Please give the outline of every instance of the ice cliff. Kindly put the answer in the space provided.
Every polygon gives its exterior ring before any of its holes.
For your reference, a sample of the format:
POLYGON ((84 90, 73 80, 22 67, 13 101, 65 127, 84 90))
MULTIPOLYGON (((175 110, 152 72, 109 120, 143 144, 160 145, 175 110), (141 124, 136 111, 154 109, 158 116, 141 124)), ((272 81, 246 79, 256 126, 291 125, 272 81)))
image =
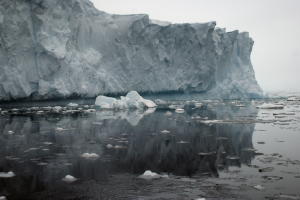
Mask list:
POLYGON ((100 94, 122 94, 132 90, 142 93, 171 92, 198 92, 207 97, 222 98, 238 98, 257 97, 261 95, 261 90, 256 81, 250 58, 253 42, 248 33, 230 32, 215 27, 215 22, 199 24, 179 24, 157 23, 146 15, 113 15, 97 10, 89 0, 0 0, 0 100, 9 100, 25 98, 42 99, 72 97, 70 96, 94 97, 100 94))

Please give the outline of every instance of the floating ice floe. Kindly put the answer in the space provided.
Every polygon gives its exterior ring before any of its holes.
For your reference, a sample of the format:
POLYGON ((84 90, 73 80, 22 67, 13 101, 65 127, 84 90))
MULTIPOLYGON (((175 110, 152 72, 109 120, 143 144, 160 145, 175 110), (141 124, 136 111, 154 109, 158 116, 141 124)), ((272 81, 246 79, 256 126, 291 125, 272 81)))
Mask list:
POLYGON ((0 200, 6 200, 8 199, 4 196, 0 196, 0 200))
POLYGON ((190 142, 186 141, 184 141, 182 140, 176 143, 181 144, 188 144, 190 142))
POLYGON ((162 130, 161 133, 166 134, 170 133, 170 131, 166 130, 162 130))
POLYGON ((195 200, 207 200, 204 198, 198 198, 195 200))
POLYGON ((15 176, 15 173, 11 171, 7 172, 8 173, 4 172, 0 172, 0 178, 11 178, 15 176))
POLYGON ((110 149, 114 148, 114 146, 110 144, 108 144, 107 143, 106 148, 110 149))
POLYGON ((70 103, 66 106, 73 107, 78 107, 79 105, 75 103, 70 103))
POLYGON ((64 109, 60 106, 55 106, 54 108, 53 106, 53 111, 56 112, 60 112, 64 109))
POLYGON ((178 108, 174 111, 177 113, 184 113, 185 111, 185 110, 181 108, 178 108))
POLYGON ((289 101, 300 101, 300 97, 292 96, 294 97, 290 97, 286 100, 289 101))
POLYGON ((264 190, 264 187, 260 185, 257 185, 252 187, 254 188, 261 191, 262 190, 264 190))
POLYGON ((95 153, 84 153, 80 156, 87 159, 95 159, 99 158, 99 155, 95 153))
POLYGON ((149 170, 147 170, 143 173, 145 174, 140 175, 139 178, 150 180, 152 179, 167 178, 168 178, 168 175, 161 175, 157 173, 153 172, 149 170))
POLYGON ((172 112, 168 111, 164 114, 167 116, 171 116, 172 114, 172 112))
POLYGON ((199 122, 206 124, 215 124, 226 123, 222 120, 202 120, 199 122))
POLYGON ((14 131, 10 131, 12 130, 8 131, 9 136, 10 135, 14 134, 14 131))
POLYGON ((285 199, 298 200, 300 200, 300 197, 299 196, 289 195, 284 194, 280 194, 279 197, 285 199))
POLYGON ((136 91, 131 91, 125 96, 121 96, 120 99, 104 96, 98 96, 96 99, 95 105, 103 109, 121 109, 119 110, 126 109, 136 109, 153 108, 157 106, 153 101, 145 99, 139 95, 136 91))
POLYGON ((262 109, 283 109, 284 107, 284 105, 280 104, 265 103, 264 104, 257 106, 257 108, 262 109))
POLYGON ((78 179, 73 176, 69 175, 67 175, 61 180, 68 183, 71 183, 77 181, 78 179))

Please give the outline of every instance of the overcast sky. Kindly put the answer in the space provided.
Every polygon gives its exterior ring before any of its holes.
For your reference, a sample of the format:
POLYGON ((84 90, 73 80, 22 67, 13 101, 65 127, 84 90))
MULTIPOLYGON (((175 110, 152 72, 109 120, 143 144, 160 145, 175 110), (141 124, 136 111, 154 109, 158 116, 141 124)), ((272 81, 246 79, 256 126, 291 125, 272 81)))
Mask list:
POLYGON ((252 60, 256 74, 257 79, 262 88, 267 91, 276 91, 281 90, 300 91, 300 0, 91 0, 97 8, 109 13, 120 14, 128 14, 145 13, 150 15, 150 18, 159 20, 168 21, 175 23, 188 22, 198 22, 217 21, 217 26, 227 28, 228 31, 237 29, 241 31, 248 31, 255 42, 252 56, 252 60))

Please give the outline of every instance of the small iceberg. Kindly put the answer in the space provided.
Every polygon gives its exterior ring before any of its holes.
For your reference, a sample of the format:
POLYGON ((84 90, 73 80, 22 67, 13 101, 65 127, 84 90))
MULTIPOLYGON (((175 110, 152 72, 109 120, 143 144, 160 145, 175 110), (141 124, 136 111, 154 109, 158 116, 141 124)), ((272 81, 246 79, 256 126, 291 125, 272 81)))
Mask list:
POLYGON ((7 172, 8 173, 4 172, 0 172, 0 178, 11 178, 15 176, 15 173, 11 171, 7 172))
POLYGON ((84 153, 80 156, 86 159, 95 159, 99 158, 99 155, 95 153, 84 153))
POLYGON ((78 179, 70 175, 67 175, 61 180, 68 183, 72 183, 78 180, 78 179))
POLYGON ((0 200, 6 200, 8 199, 4 196, 0 196, 0 200))
POLYGON ((153 101, 145 99, 139 95, 136 91, 131 91, 125 96, 121 96, 120 99, 104 96, 98 96, 96 99, 95 105, 103 109, 115 109, 119 110, 128 109, 136 109, 153 108, 158 106, 153 102, 153 101))
POLYGON ((157 173, 153 172, 149 170, 147 170, 143 173, 145 174, 143 174, 138 177, 144 179, 149 180, 163 178, 168 178, 168 175, 161 175, 157 173))

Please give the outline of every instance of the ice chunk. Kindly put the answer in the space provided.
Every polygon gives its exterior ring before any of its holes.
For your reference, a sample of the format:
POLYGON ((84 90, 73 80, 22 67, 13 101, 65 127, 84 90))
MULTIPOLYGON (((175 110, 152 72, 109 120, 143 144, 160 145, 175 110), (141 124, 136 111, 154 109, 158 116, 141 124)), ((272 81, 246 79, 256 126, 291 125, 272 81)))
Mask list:
POLYGON ((147 170, 143 173, 145 174, 140 175, 139 178, 141 178, 149 180, 153 179, 166 178, 169 176, 167 175, 161 175, 157 173, 153 172, 149 170, 147 170))
POLYGON ((4 196, 0 196, 0 200, 6 200, 8 199, 4 196))
POLYGON ((109 149, 114 148, 113 145, 109 144, 107 144, 106 147, 107 148, 109 149))
POLYGON ((264 187, 260 185, 253 186, 255 189, 260 190, 260 191, 264 189, 264 187))
POLYGON ((162 130, 161 133, 166 134, 170 133, 170 131, 166 130, 162 130))
POLYGON ((99 155, 95 153, 84 153, 80 156, 87 159, 95 159, 99 158, 99 155))
POLYGON ((185 112, 184 109, 180 108, 178 108, 174 111, 177 113, 184 113, 185 112))
POLYGON ((157 106, 153 101, 145 99, 139 95, 136 91, 130 91, 125 97, 123 96, 120 97, 120 99, 118 99, 110 97, 102 96, 98 96, 96 99, 95 105, 103 109, 138 109, 149 108, 153 108, 157 106))
POLYGON ((4 172, 0 172, 0 178, 11 178, 15 176, 15 173, 11 171, 7 172, 8 173, 4 172))
POLYGON ((300 101, 300 97, 293 96, 291 97, 290 97, 286 100, 289 101, 300 101))
POLYGON ((79 105, 75 103, 69 103, 68 106, 71 107, 78 107, 79 105))
POLYGON ((69 175, 67 175, 62 179, 64 182, 71 183, 77 181, 78 179, 73 176, 69 175))
POLYGON ((54 108, 53 106, 53 111, 55 112, 59 112, 62 111, 62 107, 60 106, 55 106, 54 108))

